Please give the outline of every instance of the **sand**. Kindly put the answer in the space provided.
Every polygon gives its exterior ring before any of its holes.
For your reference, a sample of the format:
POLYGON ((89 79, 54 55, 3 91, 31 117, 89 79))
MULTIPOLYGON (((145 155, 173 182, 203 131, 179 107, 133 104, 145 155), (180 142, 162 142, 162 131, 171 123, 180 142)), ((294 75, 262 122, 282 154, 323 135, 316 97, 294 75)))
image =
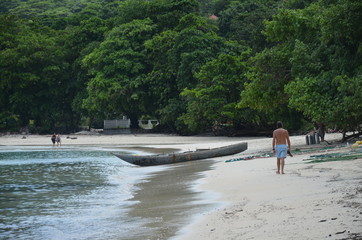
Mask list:
MULTIPOLYGON (((77 135, 62 136, 63 146, 76 145, 125 146, 159 148, 171 148, 183 150, 193 150, 197 148, 216 147, 242 141, 248 141, 248 151, 234 156, 217 158, 212 169, 208 171, 202 182, 198 184, 197 188, 206 192, 215 193, 218 198, 208 200, 219 203, 212 211, 196 213, 196 218, 179 231, 177 236, 172 239, 348 239, 362 239, 362 159, 316 163, 310 163, 306 161, 311 155, 329 153, 347 153, 352 151, 351 147, 341 144, 334 148, 324 148, 326 144, 305 146, 305 136, 291 136, 292 150, 314 147, 313 151, 303 151, 287 158, 284 175, 276 174, 276 161, 274 157, 261 158, 245 161, 224 162, 228 160, 263 153, 270 153, 271 145, 271 138, 235 138, 204 136, 192 137, 152 134, 140 135, 123 135, 99 136, 77 135)), ((22 135, 8 135, 0 137, 0 145, 27 146, 51 146, 50 136, 22 135)), ((331 142, 342 138, 341 134, 327 134, 325 139, 331 142)))
MULTIPOLYGON (((222 137, 200 136, 183 136, 160 134, 135 134, 113 135, 90 135, 72 134, 70 135, 65 135, 61 136, 62 146, 95 146, 93 145, 102 146, 119 146, 142 147, 146 146, 151 148, 156 147, 180 148, 180 150, 192 150, 197 148, 210 147, 215 147, 241 141, 244 141, 250 139, 261 139, 259 138, 236 138, 222 137)), ((5 135, 0 137, 0 145, 15 146, 52 146, 51 135, 5 135)))
POLYGON ((211 169, 214 162, 213 160, 200 160, 164 166, 163 170, 156 172, 137 184, 132 201, 138 203, 129 207, 128 216, 138 219, 142 219, 143 223, 142 227, 138 227, 135 237, 128 237, 127 240, 139 240, 143 239, 152 240, 169 239, 174 236, 184 226, 190 223, 190 216, 196 216, 200 213, 209 211, 215 204, 210 202, 209 199, 215 199, 214 195, 204 191, 200 191, 194 187, 206 172, 211 169))
MULTIPOLYGON (((226 163, 220 160, 215 166, 215 170, 209 171, 206 180, 200 187, 204 189, 221 193, 221 197, 217 200, 226 204, 210 212, 201 214, 199 219, 182 230, 176 239, 262 239, 362 239, 362 159, 317 163, 307 163, 311 155, 351 152, 351 146, 342 145, 329 149, 323 149, 323 145, 312 145, 315 149, 311 152, 306 152, 286 158, 285 175, 276 174, 276 159, 272 157, 226 163)), ((253 140, 249 142, 250 148, 253 150, 271 141, 266 139, 257 141, 253 140)), ((306 148, 302 137, 291 137, 294 148, 299 147, 306 148)), ((337 140, 339 135, 327 135, 327 140, 337 140)), ((222 159, 227 160, 228 156, 222 159)))

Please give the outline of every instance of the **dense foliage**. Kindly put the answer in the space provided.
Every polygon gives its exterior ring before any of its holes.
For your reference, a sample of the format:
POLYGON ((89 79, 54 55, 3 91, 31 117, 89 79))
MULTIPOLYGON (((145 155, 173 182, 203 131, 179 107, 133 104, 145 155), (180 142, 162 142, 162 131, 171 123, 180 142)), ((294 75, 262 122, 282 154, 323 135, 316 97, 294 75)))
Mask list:
POLYGON ((246 126, 260 128, 268 126, 278 120, 284 121, 287 127, 294 130, 300 130, 315 123, 323 123, 330 128, 346 131, 361 131, 362 103, 362 2, 357 0, 140 0, 13 0, 0 2, 0 130, 7 131, 27 127, 35 132, 72 131, 83 125, 101 127, 103 119, 113 119, 126 115, 131 119, 132 127, 137 127, 137 120, 143 118, 155 118, 161 121, 160 128, 184 134, 204 132, 224 126, 237 130, 246 126))

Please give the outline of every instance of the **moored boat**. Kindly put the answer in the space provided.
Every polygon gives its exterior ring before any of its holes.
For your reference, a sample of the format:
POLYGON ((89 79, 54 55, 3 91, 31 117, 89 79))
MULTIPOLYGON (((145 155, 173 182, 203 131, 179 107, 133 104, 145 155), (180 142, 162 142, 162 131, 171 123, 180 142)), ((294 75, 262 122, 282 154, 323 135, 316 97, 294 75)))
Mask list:
POLYGON ((204 159, 224 156, 231 155, 245 151, 247 148, 247 143, 245 142, 235 144, 221 147, 217 148, 207 149, 192 151, 166 154, 152 155, 138 155, 122 154, 114 153, 112 154, 127 162, 135 165, 144 166, 150 166, 168 164, 204 159))

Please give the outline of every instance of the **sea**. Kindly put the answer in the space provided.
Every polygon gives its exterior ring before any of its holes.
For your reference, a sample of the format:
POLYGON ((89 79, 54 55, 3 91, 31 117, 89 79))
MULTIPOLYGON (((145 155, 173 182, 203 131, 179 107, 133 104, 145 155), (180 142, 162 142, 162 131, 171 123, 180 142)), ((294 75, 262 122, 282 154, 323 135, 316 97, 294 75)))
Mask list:
POLYGON ((195 184, 202 179, 206 171, 211 169, 212 163, 208 161, 202 161, 198 163, 148 167, 140 167, 129 164, 110 154, 113 152, 135 154, 143 154, 136 149, 106 148, 94 146, 50 147, 26 146, 0 146, 0 239, 19 240, 35 239, 40 240, 104 240, 171 239, 195 216, 212 208, 212 203, 204 200, 210 198, 210 194, 196 189, 195 184))

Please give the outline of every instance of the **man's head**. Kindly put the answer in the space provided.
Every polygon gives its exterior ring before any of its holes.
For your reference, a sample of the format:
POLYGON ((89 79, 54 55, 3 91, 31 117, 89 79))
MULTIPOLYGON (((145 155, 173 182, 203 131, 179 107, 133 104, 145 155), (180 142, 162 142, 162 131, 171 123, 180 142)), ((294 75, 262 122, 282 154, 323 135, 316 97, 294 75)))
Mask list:
POLYGON ((277 124, 277 128, 282 128, 283 126, 282 122, 280 121, 278 121, 277 124))

